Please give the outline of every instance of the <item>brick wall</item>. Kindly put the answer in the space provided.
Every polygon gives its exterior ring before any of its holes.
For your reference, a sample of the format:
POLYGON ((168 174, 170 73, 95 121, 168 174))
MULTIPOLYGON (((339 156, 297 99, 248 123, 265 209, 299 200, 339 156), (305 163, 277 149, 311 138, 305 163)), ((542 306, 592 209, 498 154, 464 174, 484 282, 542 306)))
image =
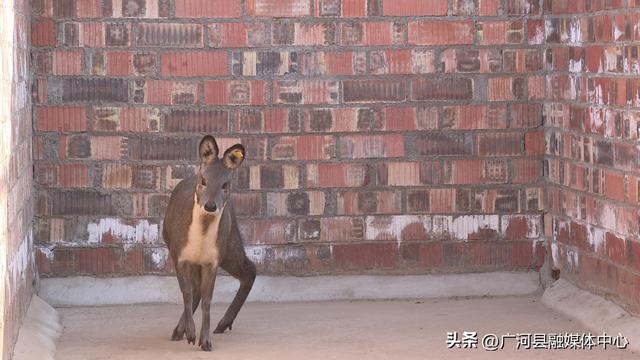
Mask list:
POLYGON ((550 2, 547 10, 546 23, 546 38, 547 46, 545 66, 550 72, 547 83, 549 101, 545 108, 549 182, 548 194, 549 198, 548 233, 553 238, 552 251, 554 262, 561 270, 561 274, 583 287, 604 295, 626 306, 631 311, 640 312, 640 240, 638 236, 639 172, 638 133, 640 129, 640 88, 638 51, 640 38, 640 1, 611 0, 605 1, 550 2))
POLYGON ((33 281, 35 274, 32 233, 33 219, 33 180, 31 149, 31 139, 32 135, 29 67, 29 2, 20 0, 0 1, 0 358, 10 359, 17 334, 33 291, 33 281))
POLYGON ((171 188, 196 168, 196 144, 204 133, 214 133, 223 148, 240 141, 248 148, 248 155, 234 182, 236 206, 249 256, 257 262, 261 272, 305 274, 383 272, 388 273, 458 272, 537 268, 543 260, 542 236, 544 133, 541 123, 544 99, 544 23, 539 0, 224 0, 35 0, 33 12, 32 36, 35 84, 34 149, 37 197, 35 233, 39 271, 46 276, 164 273, 172 271, 161 237, 161 222, 171 188))

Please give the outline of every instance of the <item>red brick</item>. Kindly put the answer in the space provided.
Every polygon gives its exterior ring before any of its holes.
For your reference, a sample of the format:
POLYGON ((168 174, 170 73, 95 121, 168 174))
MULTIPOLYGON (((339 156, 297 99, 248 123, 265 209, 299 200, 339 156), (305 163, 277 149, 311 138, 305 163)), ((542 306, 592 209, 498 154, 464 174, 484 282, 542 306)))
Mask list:
POLYGON ((543 131, 537 131, 535 132, 529 132, 525 133, 525 146, 526 154, 535 156, 538 155, 545 155, 545 135, 543 131))
POLYGON ((540 14, 541 6, 541 0, 509 0, 505 2, 505 13, 509 15, 536 15, 540 14))
POLYGON ((333 255, 335 264, 338 269, 347 270, 361 270, 393 268, 396 266, 397 248, 395 244, 366 244, 339 244, 333 246, 333 255))
POLYGON ((478 154, 481 156, 510 156, 523 154, 523 135, 520 133, 495 133, 493 134, 486 134, 478 135, 478 154))
POLYGON ((332 75, 354 75, 354 56, 353 52, 329 52, 324 55, 324 60, 326 63, 326 73, 332 75))
POLYGON ((391 0, 383 0, 383 15, 388 16, 443 16, 447 14, 447 0, 434 0, 430 1, 416 0, 405 0, 401 1, 391 0))
POLYGON ((101 9, 100 0, 82 0, 77 2, 77 16, 80 18, 99 18, 101 15, 101 9))
POLYGON ((209 44, 213 47, 247 47, 260 46, 265 44, 265 40, 268 35, 264 25, 259 23, 219 23, 215 24, 209 25, 209 44))
POLYGON ((265 82, 256 80, 255 81, 235 80, 218 80, 214 81, 205 81, 204 88, 205 103, 210 105, 247 104, 256 105, 265 104, 265 82))
POLYGON ((392 44, 392 36, 393 24, 389 22, 366 22, 365 25, 365 34, 364 43, 369 46, 376 45, 388 45, 392 44))
POLYGON ((406 100, 409 91, 407 82, 396 80, 347 80, 343 81, 344 102, 365 102, 388 101, 401 101, 406 100))
POLYGON ((56 46, 56 37, 55 24, 52 20, 38 19, 32 22, 31 29, 31 44, 34 46, 56 46))
POLYGON ((241 0, 175 0, 175 16, 179 18, 181 17, 192 18, 229 18, 240 17, 242 14, 241 0))
POLYGON ((58 166, 58 186, 66 188, 80 188, 89 186, 89 170, 88 165, 84 164, 64 164, 58 166))
POLYGON ((375 213, 399 213, 401 210, 401 198, 399 193, 394 191, 382 191, 368 192, 362 191, 354 192, 351 191, 338 193, 337 198, 337 210, 338 214, 353 215, 365 215, 375 213))
POLYGON ((104 23, 81 23, 80 25, 81 29, 80 30, 82 34, 81 38, 82 40, 81 45, 92 48, 97 47, 101 47, 105 46, 105 38, 104 23))
POLYGON ((163 104, 167 105, 172 104, 193 104, 197 102, 199 98, 198 93, 199 93, 197 84, 192 82, 177 82, 161 80, 146 80, 146 90, 145 103, 150 104, 163 104))
POLYGON ((482 182, 482 176, 483 162, 479 160, 456 160, 452 162, 452 184, 476 184, 482 182))
POLYGON ((420 170, 420 164, 415 162, 387 162, 389 163, 379 164, 378 170, 380 181, 383 184, 391 186, 413 186, 422 185, 420 170))
POLYGON ((541 220, 539 216, 535 215, 509 215, 502 217, 502 224, 501 224, 503 235, 506 239, 511 240, 536 239, 541 235, 541 220))
POLYGON ((97 160, 116 160, 120 159, 122 155, 121 152, 122 138, 115 136, 103 136, 101 137, 92 137, 90 140, 91 151, 91 155, 92 159, 97 160))
POLYGON ((513 100, 521 97, 522 93, 522 86, 521 79, 517 79, 505 77, 499 78, 492 78, 488 80, 488 85, 487 94, 489 101, 498 101, 513 100))
POLYGON ((416 116, 416 109, 412 107, 385 107, 384 111, 385 121, 385 130, 392 130, 409 131, 417 129, 416 116))
POLYGON ((429 201, 430 205, 429 209, 428 209, 430 213, 448 213, 455 212, 456 193, 454 189, 431 189, 429 192, 429 201))
POLYGON ((202 109, 173 109, 163 117, 164 123, 163 130, 166 132, 203 132, 221 134, 229 131, 229 111, 224 110, 202 109))
POLYGON ((510 104, 509 108, 511 115, 511 121, 510 128, 524 128, 537 127, 542 125, 542 106, 538 104, 510 104))
POLYGON ((119 270, 120 250, 113 248, 106 248, 89 248, 79 249, 77 252, 76 267, 75 269, 78 274, 90 274, 94 275, 107 274, 112 274, 119 270))
POLYGON ((311 14, 310 2, 307 0, 247 0, 247 9, 248 15, 253 16, 285 17, 293 17, 310 16, 311 14))
POLYGON ((389 50, 385 51, 377 51, 370 53, 370 64, 369 68, 372 73, 377 74, 410 74, 413 72, 412 61, 412 52, 409 50, 389 50))
POLYGON ((413 100, 458 100, 473 99, 473 83, 471 79, 467 78, 448 78, 438 79, 426 78, 420 79, 421 78, 412 80, 412 96, 413 100))
POLYGON ((227 74, 227 53, 219 51, 211 52, 184 52, 162 53, 161 58, 162 69, 161 72, 163 76, 214 76, 227 74))
POLYGON ((527 30, 528 40, 529 44, 536 45, 543 44, 545 40, 545 23, 543 19, 527 19, 527 30))
POLYGON ((86 131, 86 109, 83 107, 78 107, 66 106, 62 107, 58 106, 42 106, 37 107, 36 118, 36 130, 41 131, 59 131, 63 132, 82 131, 86 131))
POLYGON ((339 82, 328 80, 280 80, 274 81, 273 92, 274 103, 286 103, 291 104, 295 103, 302 104, 333 104, 338 102, 338 94, 339 82))
POLYGON ((352 159, 363 158, 394 157, 399 157, 404 156, 404 135, 363 135, 361 136, 346 136, 340 138, 340 143, 341 157, 352 159))
POLYGON ((366 165, 358 164, 324 163, 318 164, 307 164, 307 186, 312 187, 358 187, 367 185, 371 182, 370 171, 366 165))
POLYGON ((296 234, 296 226, 294 221, 288 220, 262 219, 258 220, 254 220, 254 240, 260 244, 281 244, 293 242, 296 234))
POLYGON ((611 260, 619 264, 626 264, 625 240, 618 237, 611 233, 606 233, 606 247, 607 257, 611 260))
POLYGON ((361 218, 337 217, 333 217, 331 218, 322 218, 320 221, 320 241, 325 242, 334 242, 336 243, 353 240, 360 240, 364 238, 364 225, 361 218))
POLYGON ((367 15, 367 0, 341 0, 342 17, 363 17, 367 15))
POLYGON ((625 178, 623 174, 608 171, 604 171, 605 194, 609 198, 621 201, 625 201, 625 178))
POLYGON ((330 136, 313 136, 290 137, 283 137, 279 139, 278 143, 273 146, 271 150, 271 158, 275 160, 282 160, 286 159, 299 160, 316 160, 329 159, 335 156, 335 150, 336 142, 334 137, 330 136))
POLYGON ((494 21, 490 22, 479 22, 481 38, 481 44, 486 45, 511 44, 517 44, 522 43, 524 37, 523 32, 523 25, 522 21, 494 21))
POLYGON ((128 52, 120 51, 115 51, 111 52, 106 52, 106 74, 113 76, 125 76, 129 75, 133 72, 132 53, 128 52))
POLYGON ((444 45, 473 44, 473 23, 470 21, 453 21, 425 20, 423 21, 415 21, 409 23, 409 44, 414 45, 444 45))
POLYGON ((143 273, 144 269, 144 253, 143 248, 138 246, 130 249, 126 251, 123 257, 123 269, 126 273, 133 274, 139 274, 143 273))
MULTIPOLYGON (((327 46, 336 44, 336 38, 335 23, 303 23, 295 22, 293 29, 294 33, 292 45, 301 46, 318 46, 323 45, 327 46)), ((274 33, 274 44, 288 44, 288 42, 282 42, 274 33)))
POLYGON ((193 24, 165 23, 143 23, 137 25, 137 46, 144 46, 180 47, 203 47, 203 29, 201 25, 193 24))
POLYGON ((527 183, 536 182, 542 175, 542 168, 540 160, 522 159, 518 159, 513 161, 513 170, 514 176, 511 182, 518 183, 527 183))
POLYGON ((498 10, 500 6, 500 0, 484 0, 480 2, 479 16, 493 16, 498 15, 498 10))
POLYGON ((445 107, 443 112, 442 127, 447 128, 461 130, 492 129, 503 129, 507 127, 507 116, 506 107, 499 105, 463 105, 452 107, 445 107))
POLYGON ((443 263, 443 250, 442 243, 435 243, 421 244, 419 246, 419 253, 418 264, 421 269, 436 269, 441 267, 443 263))

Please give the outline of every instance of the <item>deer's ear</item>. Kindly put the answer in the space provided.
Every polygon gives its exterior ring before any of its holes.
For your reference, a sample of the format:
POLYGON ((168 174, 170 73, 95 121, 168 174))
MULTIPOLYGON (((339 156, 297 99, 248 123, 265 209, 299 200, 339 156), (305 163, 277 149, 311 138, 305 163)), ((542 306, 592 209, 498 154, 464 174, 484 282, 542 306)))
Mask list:
POLYGON ((244 147, 240 144, 236 144, 231 147, 225 151, 223 158, 224 164, 230 169, 234 170, 240 166, 243 161, 245 157, 245 151, 244 147))
POLYGON ((201 160, 203 164, 208 164, 214 161, 218 158, 219 149, 216 141, 214 137, 210 135, 206 135, 200 142, 199 147, 199 155, 201 160))

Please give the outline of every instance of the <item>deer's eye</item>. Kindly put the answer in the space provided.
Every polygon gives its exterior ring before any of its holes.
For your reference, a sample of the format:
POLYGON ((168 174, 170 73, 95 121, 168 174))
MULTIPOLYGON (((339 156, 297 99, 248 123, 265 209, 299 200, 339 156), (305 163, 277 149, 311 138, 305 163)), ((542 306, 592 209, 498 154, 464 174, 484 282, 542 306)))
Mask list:
POLYGON ((202 177, 200 177, 200 183, 202 186, 206 186, 206 180, 202 177))
POLYGON ((230 185, 230 183, 229 182, 225 182, 222 186, 223 191, 224 190, 228 190, 230 185))

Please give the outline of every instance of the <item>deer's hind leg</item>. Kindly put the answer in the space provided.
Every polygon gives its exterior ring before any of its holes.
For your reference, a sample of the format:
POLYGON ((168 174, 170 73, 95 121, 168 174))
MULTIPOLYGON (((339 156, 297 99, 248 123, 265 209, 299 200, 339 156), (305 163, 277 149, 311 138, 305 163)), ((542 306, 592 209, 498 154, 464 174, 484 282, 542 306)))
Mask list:
POLYGON ((256 266, 246 257, 243 248, 241 252, 237 252, 234 256, 229 256, 220 263, 221 267, 231 275, 240 281, 240 286, 232 302, 221 320, 214 331, 214 333, 222 333, 227 329, 231 330, 233 322, 244 303, 253 285, 256 275, 256 266))

